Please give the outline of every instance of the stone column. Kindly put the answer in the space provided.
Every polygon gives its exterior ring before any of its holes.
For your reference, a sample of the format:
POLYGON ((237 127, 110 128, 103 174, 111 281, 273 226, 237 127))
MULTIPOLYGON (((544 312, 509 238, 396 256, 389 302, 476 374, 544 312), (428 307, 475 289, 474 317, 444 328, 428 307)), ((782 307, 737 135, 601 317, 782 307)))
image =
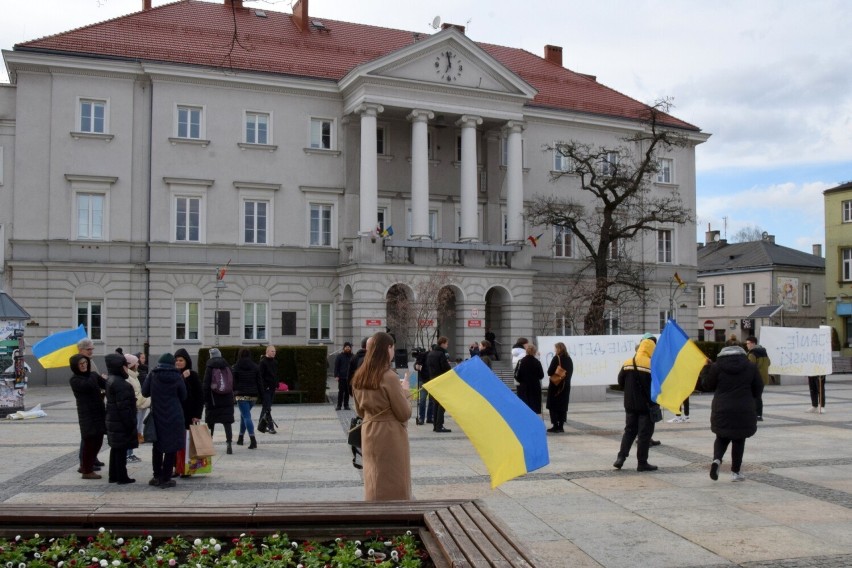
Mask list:
POLYGON ((356 111, 361 117, 360 174, 360 210, 359 235, 369 235, 376 227, 378 223, 377 168, 377 115, 383 111, 383 106, 376 104, 365 103, 359 106, 356 111))
POLYGON ((482 124, 482 118, 477 116, 463 115, 455 124, 461 127, 461 172, 460 177, 461 199, 461 242, 475 242, 479 240, 477 206, 477 187, 476 126, 482 124))
POLYGON ((508 243, 523 244, 525 237, 523 233, 524 226, 523 217, 523 150, 521 133, 525 127, 524 123, 516 121, 509 121, 504 128, 507 135, 507 223, 508 243))
POLYGON ((411 187, 411 239, 416 240, 425 240, 430 238, 429 229, 429 188, 428 169, 429 165, 428 150, 428 132, 427 121, 434 118, 434 113, 428 110, 414 109, 407 117, 412 124, 411 187))

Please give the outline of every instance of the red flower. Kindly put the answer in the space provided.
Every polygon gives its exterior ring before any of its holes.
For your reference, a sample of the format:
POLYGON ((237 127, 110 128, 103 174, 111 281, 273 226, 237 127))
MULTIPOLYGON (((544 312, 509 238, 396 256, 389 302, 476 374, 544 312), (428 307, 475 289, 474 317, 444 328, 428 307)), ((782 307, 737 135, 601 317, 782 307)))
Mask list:
POLYGON ((242 556, 242 550, 240 549, 236 549, 235 552, 235 556, 239 557, 242 556))

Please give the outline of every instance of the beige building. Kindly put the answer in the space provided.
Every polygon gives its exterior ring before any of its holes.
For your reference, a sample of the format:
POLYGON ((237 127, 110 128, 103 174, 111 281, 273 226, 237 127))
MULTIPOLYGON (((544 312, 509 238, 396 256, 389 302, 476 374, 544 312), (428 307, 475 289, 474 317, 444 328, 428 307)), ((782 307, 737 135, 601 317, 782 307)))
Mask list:
POLYGON ((762 240, 730 244, 720 237, 719 231, 708 231, 704 243, 698 247, 698 277, 697 298, 699 327, 697 331, 698 337, 710 341, 724 341, 734 334, 741 343, 750 335, 760 338, 760 328, 764 326, 779 326, 813 328, 825 323, 824 310, 826 262, 822 257, 819 245, 814 245, 814 253, 810 254, 776 244, 774 236, 765 234, 762 240))
MULTIPOLYGON (((542 45, 543 58, 520 49, 474 42, 456 25, 430 35, 330 20, 308 14, 305 0, 289 15, 229 0, 219 4, 189 0, 152 8, 144 2, 139 13, 17 45, 3 54, 12 85, 0 87, 0 238, 3 286, 33 315, 30 340, 83 323, 102 352, 121 346, 134 351, 149 340, 152 353, 215 344, 340 344, 386 328, 389 291, 415 295, 416 283, 440 271, 448 273, 453 315, 426 321, 449 337, 456 357, 491 327, 506 351, 518 335, 577 332, 547 300, 552 285, 566 280, 584 261, 571 235, 550 227, 528 227, 524 205, 536 195, 580 193, 577 176, 550 177, 568 164, 544 146, 571 139, 615 147, 638 128, 646 106, 562 65, 562 48, 542 45), (545 233, 538 247, 528 246, 527 236, 545 233), (224 280, 216 281, 217 268, 229 264, 224 280)), ((640 332, 656 326, 674 272, 695 281, 694 224, 648 230, 631 243, 636 259, 650 267, 647 298, 632 305, 614 306, 607 312, 608 329, 615 333, 640 332)), ((687 209, 695 209, 695 147, 710 135, 667 114, 661 123, 686 135, 691 145, 659 157, 665 167, 653 182, 653 191, 678 191, 687 209)), ((683 309, 679 319, 689 329, 696 328, 695 306, 683 309)))
POLYGON ((826 243, 826 263, 825 316, 827 324, 835 330, 844 356, 852 355, 852 182, 848 182, 824 191, 824 200, 826 243))

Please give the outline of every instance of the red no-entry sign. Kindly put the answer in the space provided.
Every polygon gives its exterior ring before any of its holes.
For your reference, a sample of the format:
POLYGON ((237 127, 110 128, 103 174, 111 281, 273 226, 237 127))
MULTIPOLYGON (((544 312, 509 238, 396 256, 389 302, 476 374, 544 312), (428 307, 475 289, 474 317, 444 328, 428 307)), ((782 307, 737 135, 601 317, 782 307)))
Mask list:
POLYGON ((710 331, 714 329, 714 322, 711 320, 706 320, 703 325, 703 326, 706 331, 710 331))

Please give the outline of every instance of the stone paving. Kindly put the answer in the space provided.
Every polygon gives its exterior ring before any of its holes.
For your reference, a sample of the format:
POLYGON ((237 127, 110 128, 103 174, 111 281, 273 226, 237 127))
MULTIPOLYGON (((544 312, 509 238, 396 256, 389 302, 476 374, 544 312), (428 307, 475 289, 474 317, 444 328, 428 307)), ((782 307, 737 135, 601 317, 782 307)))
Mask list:
MULTIPOLYGON (((434 434, 429 426, 409 425, 415 498, 482 499, 534 553, 543 567, 771 567, 852 567, 852 375, 839 375, 828 379, 826 415, 805 413, 810 404, 806 386, 769 386, 764 396, 764 421, 746 445, 743 483, 729 482, 729 462, 723 463, 718 481, 709 480, 708 471, 714 437, 709 428, 711 394, 691 397, 691 422, 682 424, 659 423, 655 436, 663 445, 651 449, 651 462, 659 466, 657 473, 637 473, 632 455, 621 472, 611 467, 618 449, 623 418, 620 394, 608 394, 605 402, 571 403, 565 434, 548 436, 551 465, 491 490, 486 470, 470 443, 450 417, 446 423, 452 434, 434 434)), ((335 411, 333 403, 276 406, 273 413, 280 427, 277 435, 259 434, 257 451, 234 445, 234 455, 224 455, 224 433, 217 429, 213 438, 219 452, 211 475, 179 480, 176 488, 165 490, 149 487, 150 445, 143 445, 137 452, 144 462, 128 466, 137 484, 116 487, 104 480, 82 480, 76 471, 79 438, 73 394, 67 388, 32 386, 26 395, 26 408, 41 404, 48 416, 26 421, 0 420, 0 503, 119 503, 130 509, 141 503, 171 504, 183 508, 198 503, 357 501, 363 498, 361 474, 353 466, 344 435, 353 412, 335 411)), ((106 462, 107 448, 99 456, 106 462)))

